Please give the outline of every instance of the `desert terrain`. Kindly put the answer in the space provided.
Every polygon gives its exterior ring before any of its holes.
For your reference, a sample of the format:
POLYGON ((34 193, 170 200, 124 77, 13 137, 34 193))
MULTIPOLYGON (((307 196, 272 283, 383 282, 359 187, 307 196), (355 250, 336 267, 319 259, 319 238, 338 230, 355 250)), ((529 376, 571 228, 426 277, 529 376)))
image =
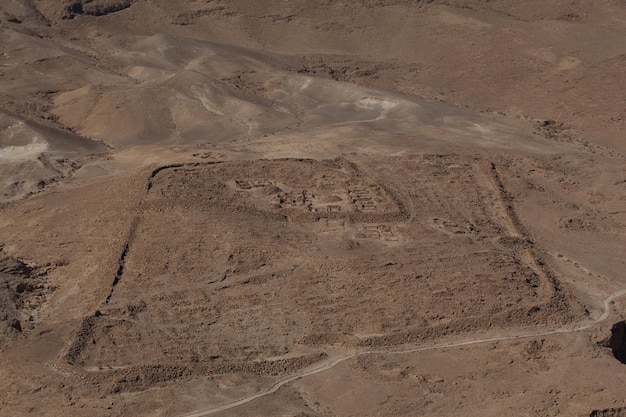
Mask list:
POLYGON ((263 416, 310 417, 371 416, 626 416, 626 2, 619 0, 362 0, 264 1, 220 0, 4 0, 0 8, 0 416, 263 416))

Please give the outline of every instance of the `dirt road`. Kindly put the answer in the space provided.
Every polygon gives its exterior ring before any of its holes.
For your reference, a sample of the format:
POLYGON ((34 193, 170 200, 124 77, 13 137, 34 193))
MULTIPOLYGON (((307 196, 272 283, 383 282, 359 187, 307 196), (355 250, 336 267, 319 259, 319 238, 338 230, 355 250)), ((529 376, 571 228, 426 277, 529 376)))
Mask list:
POLYGON ((206 409, 183 415, 179 417, 203 417, 238 407, 274 393, 287 384, 328 370, 347 360, 361 356, 374 354, 381 355, 398 355, 453 348, 514 340, 526 339, 559 334, 569 334, 586 330, 604 321, 611 315, 611 302, 626 295, 626 288, 612 293, 603 300, 603 313, 593 321, 586 321, 558 329, 529 332, 522 332, 510 335, 465 340, 447 343, 441 343, 428 346, 418 346, 400 350, 388 349, 365 350, 332 357, 302 372, 280 380, 263 390, 251 395, 215 408, 206 409))

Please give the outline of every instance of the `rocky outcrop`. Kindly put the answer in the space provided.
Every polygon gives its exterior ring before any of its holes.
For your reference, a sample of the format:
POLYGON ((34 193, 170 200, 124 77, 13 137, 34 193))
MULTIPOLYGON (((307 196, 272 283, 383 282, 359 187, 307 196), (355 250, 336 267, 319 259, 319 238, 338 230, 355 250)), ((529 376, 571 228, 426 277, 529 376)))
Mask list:
POLYGON ((102 1, 84 0, 79 1, 75 1, 66 6, 66 13, 64 16, 65 19, 73 19, 75 16, 80 15, 102 16, 120 11, 129 8, 132 4, 131 0, 114 1, 106 0, 102 1))
POLYGON ((626 321, 622 321, 614 324, 611 330, 611 336, 606 344, 611 348, 616 359, 618 359, 621 363, 626 364, 626 321))
POLYGON ((621 407, 617 408, 612 408, 601 410, 595 410, 590 413, 589 417, 626 417, 626 407, 621 407))

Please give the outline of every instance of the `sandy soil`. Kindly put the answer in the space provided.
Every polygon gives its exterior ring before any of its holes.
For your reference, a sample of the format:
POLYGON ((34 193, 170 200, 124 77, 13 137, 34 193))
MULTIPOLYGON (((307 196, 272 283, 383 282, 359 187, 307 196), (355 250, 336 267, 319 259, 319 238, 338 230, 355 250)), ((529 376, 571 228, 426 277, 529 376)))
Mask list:
POLYGON ((626 165, 625 124, 626 4, 622 1, 403 0, 311 1, 13 0, 0 4, 0 392, 0 415, 99 416, 503 416, 625 416, 626 356, 626 165))

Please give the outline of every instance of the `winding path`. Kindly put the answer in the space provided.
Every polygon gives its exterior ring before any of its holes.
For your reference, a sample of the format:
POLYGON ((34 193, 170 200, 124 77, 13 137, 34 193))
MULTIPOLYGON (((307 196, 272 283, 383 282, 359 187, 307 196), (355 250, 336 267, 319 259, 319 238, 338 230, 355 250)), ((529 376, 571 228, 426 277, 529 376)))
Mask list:
POLYGON ((582 322, 577 325, 564 327, 552 330, 531 332, 505 336, 498 336, 489 338, 471 339, 463 341, 416 347, 404 350, 382 349, 363 350, 336 357, 332 357, 302 372, 280 380, 263 390, 235 401, 217 407, 194 412, 179 417, 203 417, 234 408, 274 393, 286 384, 330 369, 346 360, 365 355, 374 354, 404 354, 473 345, 538 337, 550 335, 573 333, 586 330, 604 321, 609 317, 611 302, 626 295, 626 288, 612 293, 603 300, 603 312, 596 320, 582 322))

